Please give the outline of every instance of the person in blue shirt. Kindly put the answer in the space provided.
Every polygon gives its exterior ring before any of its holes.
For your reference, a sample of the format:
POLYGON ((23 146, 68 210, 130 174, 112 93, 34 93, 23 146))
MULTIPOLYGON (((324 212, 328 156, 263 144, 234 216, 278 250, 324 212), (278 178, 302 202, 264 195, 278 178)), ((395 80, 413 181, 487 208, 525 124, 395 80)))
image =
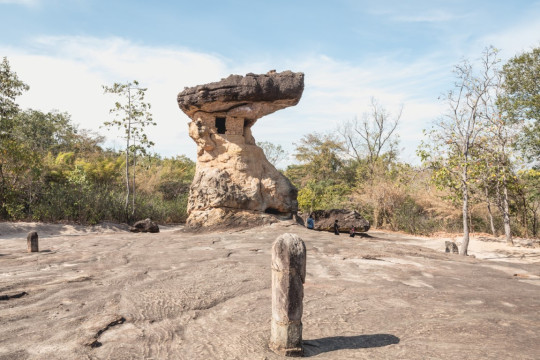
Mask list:
POLYGON ((310 214, 307 220, 307 228, 310 229, 314 229, 314 220, 312 214, 310 214))

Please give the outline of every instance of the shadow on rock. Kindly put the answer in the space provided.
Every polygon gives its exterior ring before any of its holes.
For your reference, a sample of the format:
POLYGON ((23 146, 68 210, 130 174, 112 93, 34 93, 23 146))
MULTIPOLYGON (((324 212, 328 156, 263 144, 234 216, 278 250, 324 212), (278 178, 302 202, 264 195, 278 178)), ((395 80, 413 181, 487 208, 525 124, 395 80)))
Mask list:
POLYGON ((374 334, 370 335, 348 336, 342 336, 330 337, 312 340, 307 340, 303 341, 304 349, 304 357, 309 357, 318 355, 322 353, 339 350, 348 349, 357 349, 381 347, 399 343, 400 339, 394 335, 388 334, 374 334))

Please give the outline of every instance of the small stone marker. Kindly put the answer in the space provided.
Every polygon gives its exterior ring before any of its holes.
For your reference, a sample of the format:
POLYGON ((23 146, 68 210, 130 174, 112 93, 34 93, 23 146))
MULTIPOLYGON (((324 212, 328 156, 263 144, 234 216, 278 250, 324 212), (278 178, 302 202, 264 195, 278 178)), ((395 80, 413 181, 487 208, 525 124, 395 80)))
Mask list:
POLYGON ((304 293, 303 289, 306 273, 306 250, 304 242, 297 235, 286 233, 277 238, 272 247, 272 312, 270 348, 278 354, 288 356, 303 356, 302 337, 302 327, 303 297, 304 293))
POLYGON ((38 233, 34 231, 33 232, 29 232, 27 236, 27 251, 30 252, 39 252, 38 241, 38 233))
POLYGON ((451 241, 445 241, 445 252, 448 253, 453 253, 458 254, 459 252, 458 247, 456 243, 451 241))

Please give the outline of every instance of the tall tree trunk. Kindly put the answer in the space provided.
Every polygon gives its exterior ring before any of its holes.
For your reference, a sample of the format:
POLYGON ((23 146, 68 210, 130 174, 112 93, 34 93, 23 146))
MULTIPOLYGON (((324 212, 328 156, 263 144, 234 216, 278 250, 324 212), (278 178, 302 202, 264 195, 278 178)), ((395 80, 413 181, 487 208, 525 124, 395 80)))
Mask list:
POLYGON ((128 224, 130 222, 129 203, 130 193, 130 189, 129 166, 129 150, 130 146, 131 126, 132 113, 131 104, 131 95, 130 91, 131 89, 128 85, 128 122, 127 126, 126 155, 126 192, 125 209, 125 213, 128 224))
POLYGON ((377 229, 378 227, 379 212, 379 208, 377 204, 374 205, 373 214, 373 223, 372 225, 374 229, 377 229))
POLYGON ((474 233, 474 229, 472 219, 472 210, 468 205, 468 209, 469 213, 468 215, 469 227, 469 231, 470 233, 474 233))
POLYGON ((514 244, 512 239, 510 221, 509 211, 508 196, 508 191, 505 177, 503 177, 503 217, 506 240, 507 245, 513 246, 514 244))
POLYGON ((125 208, 125 214, 127 222, 129 223, 129 208, 130 188, 129 167, 129 134, 127 138, 126 149, 126 156, 125 160, 126 164, 126 175, 125 173, 126 181, 126 189, 125 208))
POLYGON ((536 238, 538 233, 537 232, 538 219, 537 212, 534 208, 533 211, 533 222, 532 227, 533 237, 535 237, 536 238))
POLYGON ((462 245, 460 251, 460 255, 464 256, 468 255, 467 251, 469 242, 469 233, 468 210, 468 201, 469 201, 468 197, 467 170, 467 166, 465 165, 462 171, 462 185, 463 207, 462 211, 463 217, 463 238, 462 245))
MULTIPOLYGON (((131 215, 134 220, 135 218, 135 205, 136 187, 136 182, 135 184, 136 177, 136 173, 135 175, 136 169, 136 151, 135 147, 134 147, 133 156, 134 162, 132 172, 133 172, 132 185, 132 211, 131 215)), ((135 146, 135 140, 134 142, 134 146, 135 146)))
POLYGON ((525 237, 527 238, 529 237, 528 220, 528 206, 526 198, 524 193, 522 191, 521 198, 522 196, 523 210, 523 224, 525 231, 525 237))
POLYGON ((494 224, 492 212, 491 207, 491 203, 489 199, 487 186, 485 189, 485 194, 487 206, 488 214, 490 223, 491 231, 493 235, 493 236, 497 237, 496 228, 495 230, 494 224))

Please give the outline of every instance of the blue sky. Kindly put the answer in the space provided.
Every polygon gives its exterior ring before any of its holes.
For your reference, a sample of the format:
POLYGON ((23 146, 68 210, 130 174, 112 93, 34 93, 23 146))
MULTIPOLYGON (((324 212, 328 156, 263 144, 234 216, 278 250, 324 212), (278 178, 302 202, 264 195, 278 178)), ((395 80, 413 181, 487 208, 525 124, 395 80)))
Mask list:
POLYGON ((157 126, 147 132, 156 144, 154 151, 166 156, 184 154, 195 159, 195 144, 187 134, 187 118, 178 108, 175 95, 185 87, 218 80, 231 74, 264 73, 271 69, 301 71, 305 73, 305 91, 300 104, 260 119, 253 129, 256 140, 279 144, 292 153, 296 142, 306 133, 333 131, 341 123, 363 115, 367 110, 373 96, 392 113, 404 108, 399 129, 403 160, 416 162, 415 151, 424 130, 445 110, 438 97, 452 86, 452 66, 467 58, 473 60, 490 44, 498 48, 503 61, 521 52, 540 46, 540 1, 384 1, 361 1, 345 0, 323 1, 181 1, 0 0, 0 56, 7 56, 13 68, 30 87, 30 91, 20 98, 20 105, 46 111, 56 109, 69 112, 80 127, 97 130, 109 138, 108 145, 120 148, 122 143, 117 134, 98 128, 109 116, 108 111, 114 100, 103 93, 101 85, 137 79, 147 88, 157 126))

